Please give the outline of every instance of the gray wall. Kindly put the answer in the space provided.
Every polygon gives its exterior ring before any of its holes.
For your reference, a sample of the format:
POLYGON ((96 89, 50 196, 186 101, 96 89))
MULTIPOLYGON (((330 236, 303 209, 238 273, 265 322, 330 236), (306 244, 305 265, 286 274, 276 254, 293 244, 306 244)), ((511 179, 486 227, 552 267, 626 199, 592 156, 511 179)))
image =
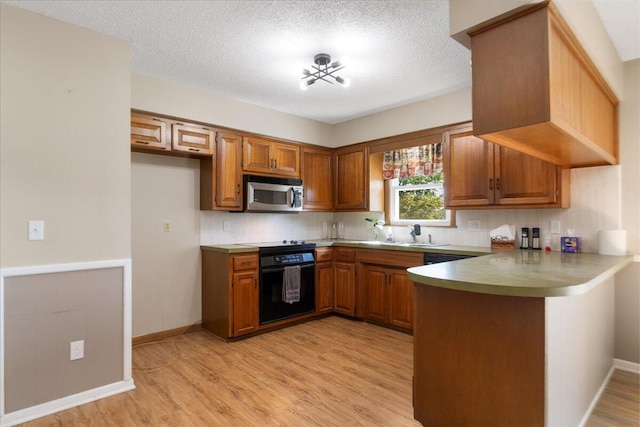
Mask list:
POLYGON ((107 268, 102 269, 10 277, 5 278, 5 412, 8 413, 123 380, 123 268, 107 268), (84 340, 84 358, 70 361, 70 342, 84 340))

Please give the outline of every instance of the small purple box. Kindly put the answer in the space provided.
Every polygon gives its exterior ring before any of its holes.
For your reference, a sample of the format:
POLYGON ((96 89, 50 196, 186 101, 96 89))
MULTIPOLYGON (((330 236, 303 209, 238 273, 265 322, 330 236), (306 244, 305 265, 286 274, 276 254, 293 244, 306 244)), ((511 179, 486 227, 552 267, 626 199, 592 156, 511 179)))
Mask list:
POLYGON ((561 246, 561 252, 566 253, 577 253, 581 252, 581 237, 561 237, 560 248, 561 246))

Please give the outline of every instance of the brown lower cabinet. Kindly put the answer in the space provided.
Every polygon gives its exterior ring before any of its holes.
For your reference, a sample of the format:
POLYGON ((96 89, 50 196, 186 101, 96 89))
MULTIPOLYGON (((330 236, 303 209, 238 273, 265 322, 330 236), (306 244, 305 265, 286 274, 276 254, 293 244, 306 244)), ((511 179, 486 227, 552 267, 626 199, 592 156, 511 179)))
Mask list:
POLYGON ((415 252, 387 251, 382 250, 363 250, 358 252, 358 289, 360 296, 360 303, 364 310, 363 317, 372 321, 408 330, 413 330, 413 318, 414 296, 413 282, 407 278, 406 268, 417 266, 423 264, 423 254, 415 252))
MULTIPOLYGON (((305 317, 328 314, 333 312, 405 330, 412 331, 414 322, 413 318, 414 296, 413 282, 407 278, 406 268, 421 265, 423 261, 423 253, 417 252, 378 250, 365 250, 346 247, 320 247, 315 249, 315 278, 316 312, 305 317)), ((203 328, 222 338, 230 339, 283 325, 300 319, 285 320, 261 329, 259 321, 259 257, 257 252, 231 254, 221 251, 202 248, 202 319, 203 328)))
POLYGON ((226 253, 207 250, 202 250, 202 321, 204 329, 224 338, 236 337, 257 331, 259 327, 259 293, 258 286, 259 274, 258 269, 259 259, 257 253, 247 253, 232 255, 226 253))
POLYGON ((351 248, 334 248, 334 311, 338 313, 353 317, 356 316, 356 250, 351 248))
POLYGON ((329 247, 324 247, 315 249, 316 264, 315 271, 316 315, 324 314, 332 312, 334 308, 333 286, 334 282, 333 277, 333 249, 329 247))

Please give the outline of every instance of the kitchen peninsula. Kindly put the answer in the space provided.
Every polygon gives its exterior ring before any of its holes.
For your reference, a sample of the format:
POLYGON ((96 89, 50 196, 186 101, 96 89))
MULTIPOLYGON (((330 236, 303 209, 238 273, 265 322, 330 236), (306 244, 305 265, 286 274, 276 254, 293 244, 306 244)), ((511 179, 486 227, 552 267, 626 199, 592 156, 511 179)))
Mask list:
POLYGON ((452 426, 459 425, 494 426, 556 426, 581 425, 611 368, 613 357, 614 274, 633 261, 631 256, 608 256, 583 253, 579 254, 549 253, 534 251, 511 251, 447 263, 410 268, 407 275, 415 284, 414 363, 414 417, 424 425, 452 426))

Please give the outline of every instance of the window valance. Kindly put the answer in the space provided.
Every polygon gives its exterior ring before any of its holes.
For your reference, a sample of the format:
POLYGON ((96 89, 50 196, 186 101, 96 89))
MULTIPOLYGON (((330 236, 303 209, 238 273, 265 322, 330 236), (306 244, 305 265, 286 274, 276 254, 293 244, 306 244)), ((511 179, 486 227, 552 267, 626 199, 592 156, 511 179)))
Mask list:
POLYGON ((411 177, 414 176, 423 176, 437 173, 442 171, 442 143, 436 143, 397 150, 384 152, 382 174, 384 180, 411 177))

